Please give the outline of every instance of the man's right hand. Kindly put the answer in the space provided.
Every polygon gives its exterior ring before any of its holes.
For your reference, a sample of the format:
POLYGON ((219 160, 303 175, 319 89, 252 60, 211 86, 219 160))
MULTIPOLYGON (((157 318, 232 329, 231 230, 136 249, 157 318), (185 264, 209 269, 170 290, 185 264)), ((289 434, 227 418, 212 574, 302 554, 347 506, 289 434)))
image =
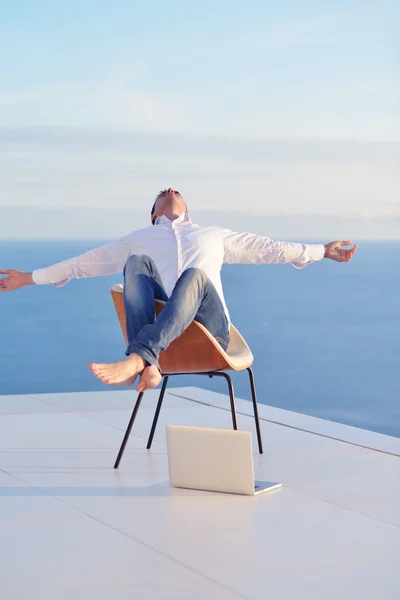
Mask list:
POLYGON ((34 283, 32 276, 32 273, 26 273, 22 271, 16 270, 0 270, 0 275, 7 275, 9 276, 0 279, 0 291, 7 292, 15 290, 23 287, 29 285, 33 285, 34 283))

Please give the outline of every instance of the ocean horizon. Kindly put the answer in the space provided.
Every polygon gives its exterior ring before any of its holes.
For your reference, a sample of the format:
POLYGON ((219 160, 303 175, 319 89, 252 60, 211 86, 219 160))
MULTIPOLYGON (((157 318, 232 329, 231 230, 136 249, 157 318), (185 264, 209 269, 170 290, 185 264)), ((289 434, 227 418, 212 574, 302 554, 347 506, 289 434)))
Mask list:
MULTIPOLYGON (((289 265, 224 265, 222 272, 223 286, 232 321, 246 339, 255 357, 254 368, 259 402, 302 413, 400 437, 400 281, 399 274, 400 242, 357 241, 359 248, 351 262, 341 263, 324 260, 298 270, 289 265)), ((125 345, 109 293, 110 286, 123 281, 120 274, 115 276, 71 281, 65 287, 35 286, 0 295, 0 311, 2 324, 0 352, 0 395, 74 392, 79 391, 105 391, 109 388, 96 379, 88 369, 89 361, 110 362, 124 358, 125 345)), ((8 240, 0 242, 0 269, 14 268, 28 271, 53 264, 106 242, 99 240, 8 240)), ((222 381, 205 377, 183 376, 172 378, 171 387, 196 386, 224 393, 227 391, 222 381)), ((232 373, 237 397, 250 399, 247 373, 232 373)), ((132 391, 132 405, 137 395, 132 391)))

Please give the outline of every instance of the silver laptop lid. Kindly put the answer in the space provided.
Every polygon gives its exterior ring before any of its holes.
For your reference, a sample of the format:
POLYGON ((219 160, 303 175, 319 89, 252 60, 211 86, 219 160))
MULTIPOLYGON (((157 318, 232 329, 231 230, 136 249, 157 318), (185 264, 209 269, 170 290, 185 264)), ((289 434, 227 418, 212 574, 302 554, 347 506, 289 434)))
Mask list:
POLYGON ((254 495, 254 478, 251 436, 250 432, 209 428, 172 425, 166 425, 170 481, 172 486, 195 489, 254 495))

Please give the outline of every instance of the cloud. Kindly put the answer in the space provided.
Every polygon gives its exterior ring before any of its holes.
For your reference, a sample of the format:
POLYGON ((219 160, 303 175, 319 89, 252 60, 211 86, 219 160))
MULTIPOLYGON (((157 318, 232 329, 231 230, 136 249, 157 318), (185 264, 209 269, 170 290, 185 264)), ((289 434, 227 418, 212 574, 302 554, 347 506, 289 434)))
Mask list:
POLYGON ((250 213, 272 213, 278 206, 281 213, 334 213, 338 215, 353 213, 395 214, 400 188, 397 161, 400 151, 400 144, 390 143, 295 139, 289 140, 268 140, 184 135, 138 131, 106 130, 75 128, 1 128, 0 133, 0 176, 3 192, 0 204, 30 205, 107 207, 111 204, 117 208, 139 207, 152 199, 157 191, 169 185, 177 188, 195 209, 201 208, 213 211, 224 208, 239 209, 246 204, 250 213), (381 202, 392 203, 392 207, 382 208, 381 202))
POLYGON ((290 139, 264 139, 241 136, 203 135, 137 130, 129 130, 120 128, 68 127, 4 127, 0 128, 0 151, 36 151, 98 153, 138 153, 142 154, 167 153, 179 154, 196 153, 208 155, 213 159, 214 155, 223 156, 229 159, 239 159, 248 163, 256 161, 288 161, 297 163, 309 161, 389 163, 397 161, 400 156, 400 142, 368 141, 296 138, 290 139))
POLYGON ((116 84, 116 80, 105 77, 101 82, 88 84, 71 82, 42 85, 16 91, 0 91, 0 104, 10 110, 2 110, 2 126, 12 122, 25 126, 45 123, 54 126, 62 125, 67 126, 108 126, 172 132, 185 130, 189 124, 186 114, 185 105, 176 98, 139 89, 130 89, 116 84))

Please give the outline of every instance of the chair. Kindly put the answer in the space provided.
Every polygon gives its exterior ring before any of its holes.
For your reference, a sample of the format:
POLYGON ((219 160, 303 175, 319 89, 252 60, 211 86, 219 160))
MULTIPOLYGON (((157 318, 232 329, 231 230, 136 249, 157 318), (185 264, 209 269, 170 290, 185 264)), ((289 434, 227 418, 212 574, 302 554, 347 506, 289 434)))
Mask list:
MULTIPOLYGON (((204 326, 197 321, 193 321, 189 326, 178 338, 173 341, 167 349, 160 354, 159 361, 163 378, 161 389, 149 437, 147 445, 147 450, 151 447, 168 381, 170 376, 187 374, 196 375, 206 375, 210 377, 225 377, 228 386, 233 425, 234 430, 238 430, 234 391, 233 385, 230 377, 225 371, 230 370, 247 370, 249 375, 259 452, 263 453, 261 434, 258 412, 254 376, 251 366, 253 362, 253 356, 247 344, 236 328, 230 323, 230 342, 226 352, 204 326)), ((123 288, 122 284, 116 284, 110 290, 124 337, 127 345, 126 318, 123 297, 123 288)), ((144 393, 140 391, 114 466, 117 470, 129 438, 144 393)), ((155 312, 157 316, 165 304, 161 301, 155 300, 155 312)))

